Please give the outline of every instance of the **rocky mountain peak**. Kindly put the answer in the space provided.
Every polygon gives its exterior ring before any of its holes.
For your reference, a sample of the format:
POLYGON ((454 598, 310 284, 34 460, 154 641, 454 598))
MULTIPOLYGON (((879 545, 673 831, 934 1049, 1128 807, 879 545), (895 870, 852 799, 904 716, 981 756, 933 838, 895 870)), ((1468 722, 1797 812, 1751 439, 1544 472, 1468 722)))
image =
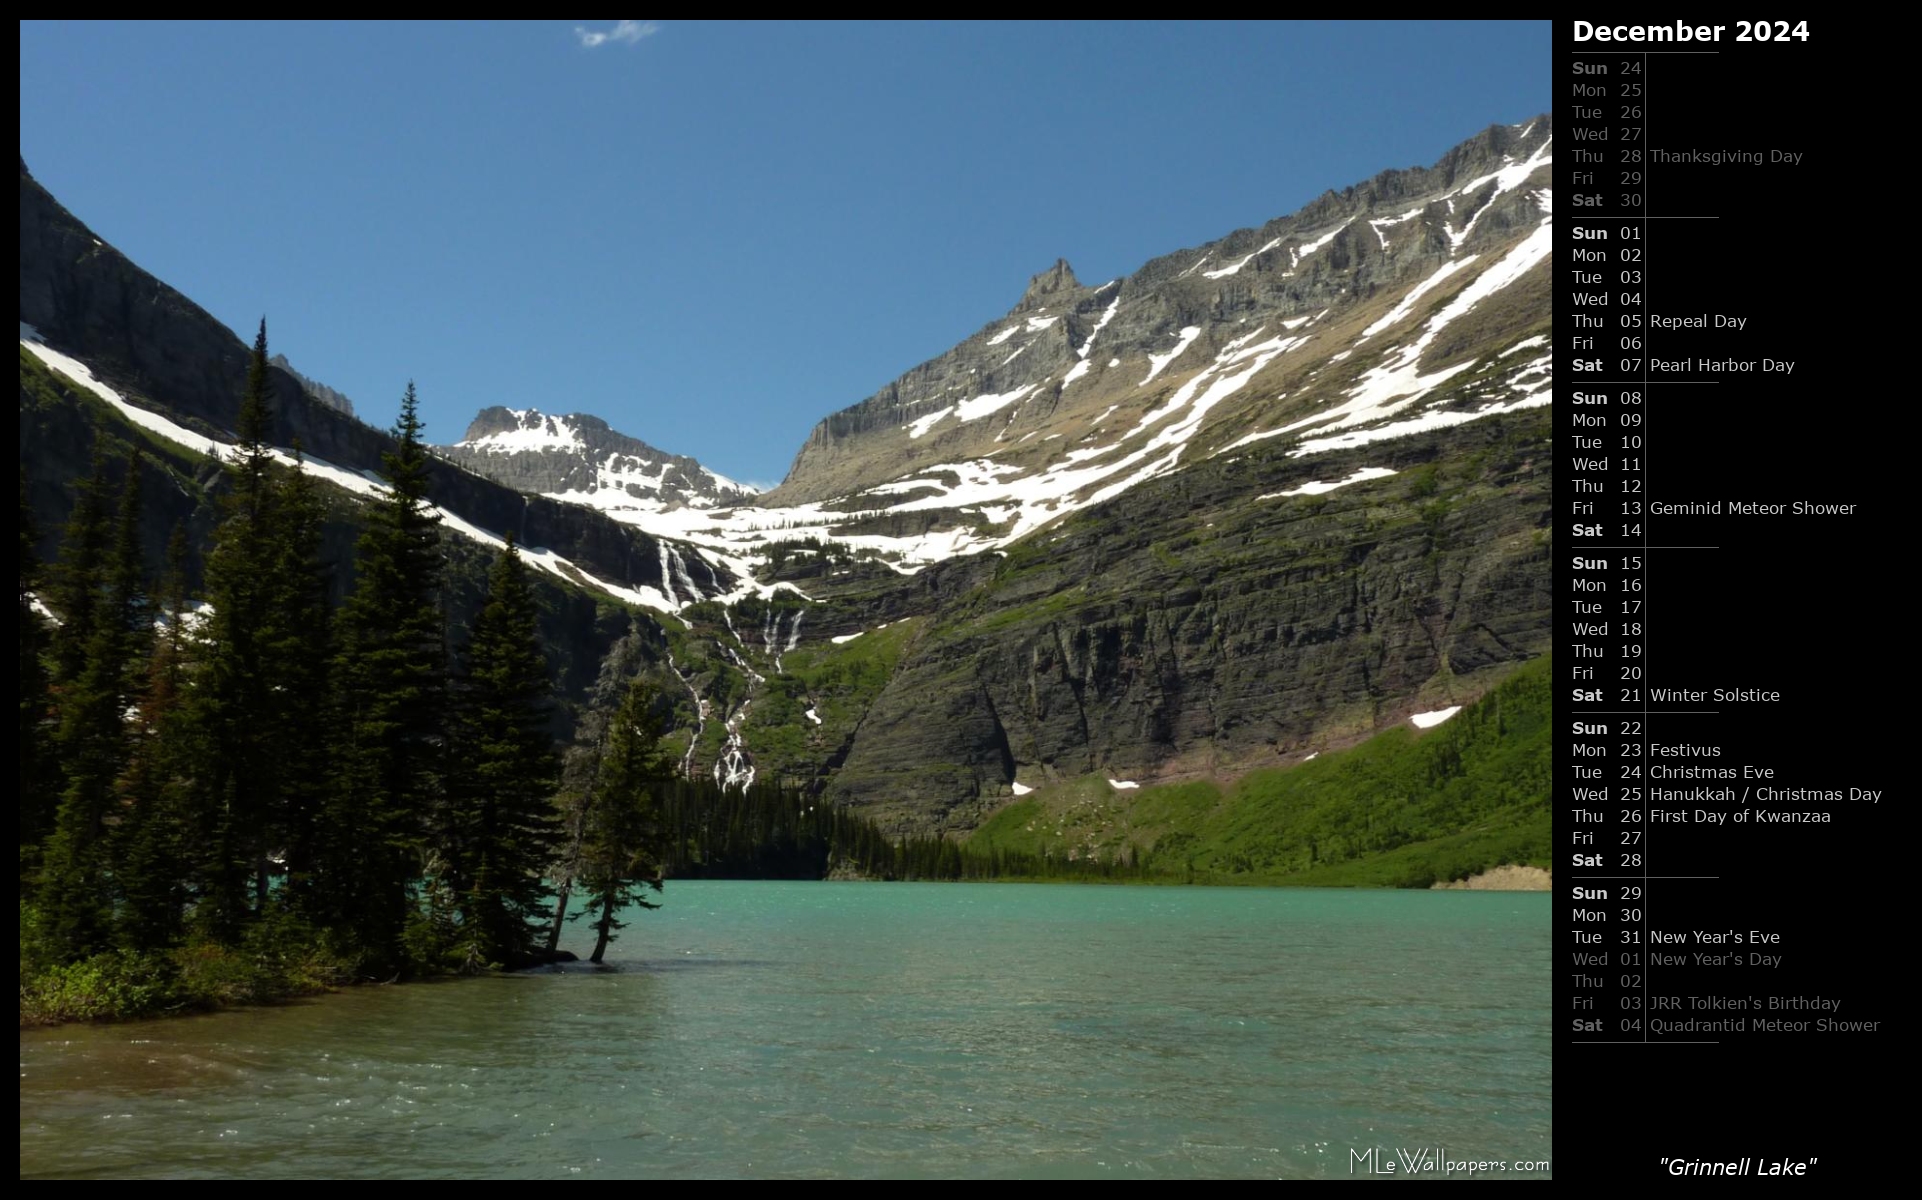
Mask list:
POLYGON ((1078 281, 1070 264, 1063 258, 1058 258, 1053 266, 1033 276, 1020 303, 1015 308, 1015 312, 1029 311, 1044 306, 1050 297, 1079 290, 1081 286, 1078 281))
POLYGON ((1293 438, 1316 426, 1392 425, 1429 373, 1476 360, 1476 371, 1510 374, 1535 360, 1502 355, 1534 329, 1546 297, 1552 200, 1552 119, 1542 116, 1481 131, 1425 167, 1394 168, 1321 196, 1294 212, 1149 261, 1132 275, 1082 286, 1065 260, 1034 276, 1016 309, 817 426, 781 486, 762 501, 776 506, 898 494, 917 469, 992 459, 996 483, 951 490, 973 502, 1022 500, 1038 518, 1066 512, 1062 498, 1039 501, 1039 488, 1086 489, 1088 498, 1191 463, 1249 435, 1293 438), (1444 304, 1484 274, 1488 280, 1444 313, 1444 304), (1475 316, 1447 336, 1432 336, 1472 310, 1475 316))
POLYGON ((545 414, 537 409, 514 409, 497 405, 482 409, 470 423, 460 444, 474 443, 504 434, 524 434, 523 439, 531 444, 541 438, 563 443, 572 440, 572 429, 579 428, 606 431, 608 426, 598 418, 582 414, 559 416, 545 414))
POLYGON ((722 507, 747 501, 756 491, 709 470, 690 457, 671 454, 611 428, 605 420, 589 414, 550 415, 539 410, 491 406, 478 412, 459 443, 435 448, 441 456, 523 492, 553 496, 607 510, 722 507))

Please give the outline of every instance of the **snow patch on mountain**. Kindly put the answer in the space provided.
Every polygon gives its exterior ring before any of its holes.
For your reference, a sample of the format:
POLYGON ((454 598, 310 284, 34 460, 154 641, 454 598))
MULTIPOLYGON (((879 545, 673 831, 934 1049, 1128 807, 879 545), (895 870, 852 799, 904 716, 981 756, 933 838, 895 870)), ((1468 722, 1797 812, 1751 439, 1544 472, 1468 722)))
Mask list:
POLYGON ((1232 276, 1239 272, 1246 264, 1255 258, 1273 249, 1283 241, 1282 237, 1277 237, 1229 266, 1202 273, 1205 278, 1216 279, 1232 276))
MULTIPOLYGON (((1517 163, 1512 156, 1505 156, 1505 165, 1496 171, 1476 178, 1454 189, 1449 195, 1471 196, 1490 183, 1494 183, 1494 188, 1459 231, 1447 227, 1452 249, 1458 250, 1463 245, 1479 219, 1499 196, 1521 186, 1538 169, 1552 165, 1553 159, 1549 151, 1553 141, 1550 136, 1525 161, 1517 163)), ((1546 212, 1550 204, 1538 202, 1546 212)))
MULTIPOLYGON (((1419 369, 1421 357, 1446 327, 1502 288, 1509 286, 1547 258, 1552 249, 1552 218, 1545 218, 1522 242, 1473 280, 1440 311, 1431 316, 1414 342, 1390 351, 1381 363, 1365 371, 1342 403, 1271 430, 1249 434, 1225 449, 1314 427, 1320 433, 1368 425, 1396 416, 1447 382, 1478 364, 1473 359, 1426 374, 1419 369)), ((1488 405, 1470 412, 1430 411, 1360 435, 1325 436, 1305 441, 1290 454, 1296 456, 1409 435, 1548 401, 1545 392, 1537 391, 1514 403, 1488 405)))
POLYGON ((1438 269, 1408 292, 1391 311, 1365 328, 1357 341, 1357 345, 1394 326, 1407 317, 1422 298, 1435 288, 1460 271, 1465 269, 1476 261, 1477 255, 1471 255, 1444 263, 1438 269))
POLYGON ((954 406, 948 406, 914 420, 902 428, 907 430, 911 439, 918 439, 925 435, 937 424, 955 411, 954 406))
POLYGON ((1149 354, 1151 369, 1138 386, 1144 386, 1151 382, 1190 346, 1200 335, 1202 331, 1199 326, 1186 326, 1179 332, 1176 346, 1165 355, 1149 354))
POLYGON ((1288 452, 1290 458, 1356 447, 1456 426, 1489 417, 1547 405, 1552 401, 1552 396, 1543 391, 1509 403, 1492 403, 1470 410, 1429 409, 1413 417, 1333 436, 1307 439, 1288 452))
POLYGON ((1394 217, 1370 219, 1369 223, 1377 237, 1382 251, 1386 252, 1391 246, 1391 240, 1384 231, 1418 217, 1425 211, 1427 206, 1423 205, 1394 217))
POLYGON ((1396 471, 1388 468, 1364 467, 1357 470, 1347 477, 1333 482, 1312 481, 1295 488, 1257 496, 1258 501, 1305 495, 1320 495, 1352 484, 1395 475, 1396 471))
POLYGON ((758 494, 762 489, 753 485, 736 481, 710 469, 702 467, 701 472, 709 478, 718 488, 740 492, 751 495, 758 494))
POLYGON ((1023 399, 1038 388, 1039 384, 1029 384, 1008 392, 999 394, 983 394, 958 404, 954 410, 958 419, 963 422, 972 421, 987 416, 1023 399))
POLYGON ((1077 357, 1086 360, 1099 334, 1112 320, 1120 305, 1120 297, 1118 293, 1115 298, 1104 311, 1081 346, 1075 352, 1077 357))
MULTIPOLYGON (((1063 382, 1063 388, 1085 375, 1092 369, 1092 363, 1088 356, 1100 332, 1113 318, 1120 305, 1120 297, 1118 292, 1115 298, 1104 311, 1084 341, 1075 351, 1078 361, 1065 376, 1063 382)), ((1102 289, 1114 286, 1118 281, 1113 281, 1102 289)))
POLYGON ((490 454, 504 454, 538 450, 582 451, 587 448, 579 433, 566 418, 543 414, 536 411, 509 409, 519 423, 517 428, 495 432, 478 438, 461 441, 459 445, 490 454))
POLYGON ((1319 238, 1291 249, 1291 271, 1298 266, 1302 259, 1330 244, 1337 236, 1352 224, 1352 221, 1346 221, 1319 238))

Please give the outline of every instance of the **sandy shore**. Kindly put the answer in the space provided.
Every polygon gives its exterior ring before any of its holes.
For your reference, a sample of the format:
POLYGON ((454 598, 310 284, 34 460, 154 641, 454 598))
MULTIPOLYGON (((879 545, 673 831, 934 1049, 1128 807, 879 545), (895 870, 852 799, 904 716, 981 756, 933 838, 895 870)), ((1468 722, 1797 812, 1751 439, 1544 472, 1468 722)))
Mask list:
POLYGON ((1435 889, 1496 890, 1511 891, 1543 891, 1551 889, 1552 877, 1548 870, 1536 867, 1512 865, 1502 865, 1462 880, 1435 883, 1431 886, 1435 889))

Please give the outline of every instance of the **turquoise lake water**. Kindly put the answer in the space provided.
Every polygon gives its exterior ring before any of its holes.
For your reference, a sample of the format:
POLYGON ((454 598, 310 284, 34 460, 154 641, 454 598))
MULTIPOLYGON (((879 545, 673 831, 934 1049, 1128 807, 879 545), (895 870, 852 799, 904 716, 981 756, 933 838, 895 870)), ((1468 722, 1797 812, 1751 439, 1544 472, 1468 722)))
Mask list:
MULTIPOLYGON (((351 990, 293 1005, 119 1026, 67 1027, 21 1034, 21 1173, 26 1176, 667 1178, 671 1177, 1348 1177, 1354 1150, 1536 1163, 1551 1161, 1550 900, 1546 894, 1094 886, 670 882, 661 911, 638 914, 609 952, 615 968, 351 990)), ((585 930, 563 943, 584 954, 585 930)))

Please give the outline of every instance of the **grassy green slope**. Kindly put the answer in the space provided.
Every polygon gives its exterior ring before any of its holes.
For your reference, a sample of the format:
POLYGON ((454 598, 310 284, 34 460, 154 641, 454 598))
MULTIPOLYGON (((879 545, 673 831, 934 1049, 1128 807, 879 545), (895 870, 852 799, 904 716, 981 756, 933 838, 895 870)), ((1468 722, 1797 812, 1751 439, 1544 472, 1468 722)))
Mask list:
POLYGON ((1506 862, 1547 866, 1550 849, 1550 659, 1543 657, 1520 668, 1479 701, 1430 732, 1397 727, 1354 747, 1289 767, 1252 772, 1225 789, 1206 781, 1120 792, 1098 777, 1040 790, 1003 808, 971 836, 969 847, 1055 856, 1133 856, 1160 877, 1210 883, 1278 883, 1345 886, 1425 886, 1506 862))
MULTIPOLYGON (((210 472, 213 465, 207 457, 142 428, 96 396, 58 376, 23 346, 20 350, 20 416, 23 438, 36 434, 71 407, 96 431, 100 453, 110 459, 122 458, 134 447, 173 474, 179 486, 199 493, 195 475, 210 472)), ((46 455, 47 446, 36 445, 36 464, 46 455)))
POLYGON ((842 737, 852 732, 894 672, 907 647, 923 622, 917 618, 903 618, 843 643, 809 640, 783 656, 783 672, 774 676, 751 730, 755 745, 767 747, 762 753, 802 761, 806 757, 793 742, 816 733, 825 737, 842 737), (811 705, 820 721, 818 727, 804 715, 811 705))

